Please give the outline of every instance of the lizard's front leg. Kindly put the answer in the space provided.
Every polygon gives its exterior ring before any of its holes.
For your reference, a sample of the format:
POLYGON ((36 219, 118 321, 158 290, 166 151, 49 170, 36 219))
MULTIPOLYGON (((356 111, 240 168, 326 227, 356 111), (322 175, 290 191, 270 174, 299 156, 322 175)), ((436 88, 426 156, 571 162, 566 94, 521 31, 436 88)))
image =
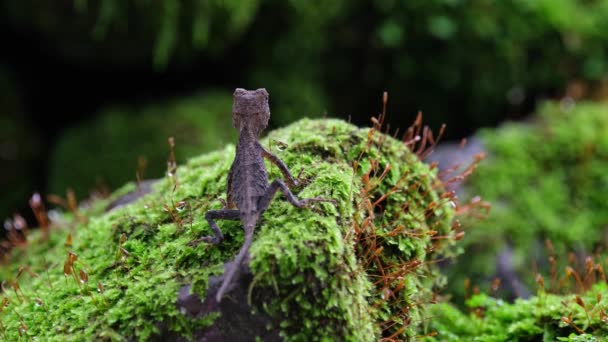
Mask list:
POLYGON ((236 220, 240 220, 240 211, 235 209, 223 209, 219 210, 211 210, 206 213, 205 216, 206 219, 214 233, 214 236, 206 236, 192 241, 187 244, 192 246, 202 242, 208 242, 213 244, 217 244, 223 240, 223 235, 220 229, 215 221, 217 219, 236 220))
POLYGON ((263 213, 268 207, 274 196, 276 192, 280 189, 288 201, 288 202, 297 207, 300 208, 306 207, 309 203, 314 202, 331 202, 335 203, 335 200, 318 197, 313 198, 299 199, 294 195, 286 184, 282 180, 276 179, 269 186, 265 193, 260 199, 258 210, 263 213))
MULTIPOLYGON (((286 181, 289 188, 297 187, 299 182, 291 174, 288 168, 282 160, 275 155, 265 149, 262 145, 258 143, 258 147, 262 150, 262 156, 266 158, 278 167, 280 171, 283 175, 286 181)), ((301 171, 298 177, 300 177, 301 171)))

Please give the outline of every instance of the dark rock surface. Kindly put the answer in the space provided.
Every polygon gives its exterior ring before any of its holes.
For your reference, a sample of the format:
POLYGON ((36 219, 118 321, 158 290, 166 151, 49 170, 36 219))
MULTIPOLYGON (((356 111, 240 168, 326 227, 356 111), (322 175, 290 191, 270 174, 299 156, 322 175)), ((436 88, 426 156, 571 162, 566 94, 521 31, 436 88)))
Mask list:
POLYGON ((177 300, 177 306, 183 314, 196 318, 215 312, 220 312, 220 316, 211 327, 195 333, 195 340, 208 342, 215 341, 255 341, 257 336, 263 341, 280 341, 277 330, 268 329, 270 318, 263 313, 255 312, 248 299, 249 287, 252 277, 248 267, 244 266, 240 273, 240 277, 234 281, 226 296, 218 304, 215 297, 223 281, 223 275, 210 277, 208 290, 204 300, 195 294, 191 293, 191 286, 187 285, 180 289, 177 300))

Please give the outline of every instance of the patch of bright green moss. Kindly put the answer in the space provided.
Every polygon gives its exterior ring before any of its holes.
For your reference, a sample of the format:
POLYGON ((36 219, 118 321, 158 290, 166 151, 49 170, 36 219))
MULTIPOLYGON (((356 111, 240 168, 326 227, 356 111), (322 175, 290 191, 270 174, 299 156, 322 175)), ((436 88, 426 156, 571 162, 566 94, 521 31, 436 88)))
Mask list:
POLYGON ((446 342, 457 341, 478 341, 483 342, 518 341, 604 341, 608 333, 608 327, 605 320, 605 309, 608 304, 608 299, 605 294, 608 289, 605 283, 599 283, 580 297, 583 306, 576 303, 576 295, 566 295, 540 294, 527 300, 518 299, 514 304, 490 297, 485 294, 476 295, 467 301, 467 306, 471 312, 465 313, 448 303, 439 304, 431 309, 434 318, 430 321, 431 328, 438 332, 437 336, 424 339, 426 341, 446 342), (567 323, 568 318, 572 324, 567 323))
POLYGON ((468 189, 493 204, 487 219, 476 222, 468 229, 464 241, 465 254, 462 266, 456 265, 450 279, 455 291, 461 291, 464 276, 473 277, 475 286, 483 279, 490 279, 495 269, 495 256, 509 242, 514 251, 514 269, 532 284, 535 276, 529 272, 538 265, 546 264, 548 253, 544 247, 545 238, 551 241, 558 259, 565 260, 568 251, 584 251, 591 253, 598 244, 605 244, 606 238, 604 231, 608 224, 608 203, 606 195, 608 191, 608 105, 604 103, 579 103, 571 108, 566 108, 557 103, 545 103, 532 123, 509 123, 496 130, 483 130, 480 136, 488 152, 488 158, 480 164, 478 170, 470 179, 468 189))
MULTIPOLYGON (((286 163, 295 175, 302 168, 307 185, 294 191, 301 198, 320 196, 336 200, 336 204, 318 202, 313 208, 297 209, 277 196, 259 224, 250 253, 254 280, 250 288, 258 310, 269 314, 284 340, 341 340, 366 341, 384 336, 413 336, 426 316, 427 304, 439 279, 432 262, 438 253, 449 253, 430 235, 449 235, 453 213, 451 207, 439 199, 441 188, 434 171, 419 161, 401 141, 336 120, 302 120, 285 128, 271 132, 263 142, 286 163), (373 223, 378 248, 373 252, 387 269, 401 265, 407 270, 401 278, 378 284, 379 267, 358 237, 366 236, 360 228, 366 220, 373 223), (391 189, 391 195, 371 211, 366 209, 391 189), (388 234, 401 224, 405 229, 395 234, 388 234), (393 320, 396 324, 389 328, 379 323, 393 320), (389 164, 390 170, 381 182, 380 176, 389 164), (357 160, 356 173, 352 163, 357 160)), ((193 284, 195 292, 204 297, 209 276, 222 274, 224 262, 232 260, 243 242, 243 231, 240 222, 219 221, 225 240, 219 245, 187 246, 189 241, 212 233, 202 215, 208 210, 222 208, 221 198, 225 198, 226 176, 233 159, 234 146, 191 159, 177 170, 178 187, 169 176, 156 184, 152 193, 133 203, 104 214, 89 214, 88 222, 73 225, 73 246, 64 246, 71 222, 53 229, 49 242, 41 243, 37 234, 31 234, 29 246, 13 251, 10 264, 2 270, 2 279, 14 280, 20 266, 29 265, 39 278, 23 273, 19 281, 20 293, 10 290, 3 294, 10 302, 1 315, 6 339, 17 340, 22 321, 29 329, 24 334, 46 340, 146 339, 169 332, 187 337, 194 331, 212 324, 215 314, 195 320, 183 316, 176 307, 177 291, 182 285, 193 284), (78 254, 75 271, 86 270, 89 282, 78 284, 72 276, 65 276, 63 266, 69 251, 78 254), (98 293, 98 283, 103 284, 104 294, 98 293)), ((280 177, 279 169, 267 163, 271 179, 280 177)))

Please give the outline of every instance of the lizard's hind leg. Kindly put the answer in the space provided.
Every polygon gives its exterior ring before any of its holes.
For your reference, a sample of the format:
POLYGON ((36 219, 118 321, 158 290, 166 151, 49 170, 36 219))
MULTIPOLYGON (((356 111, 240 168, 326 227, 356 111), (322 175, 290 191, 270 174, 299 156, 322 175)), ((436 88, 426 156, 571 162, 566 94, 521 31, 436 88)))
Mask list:
POLYGON ((222 241, 224 237, 220 229, 215 221, 217 219, 236 220, 240 220, 240 211, 232 209, 223 209, 219 210, 211 210, 206 213, 205 216, 206 219, 214 233, 214 236, 206 236, 192 241, 187 245, 195 245, 202 242, 208 242, 214 244, 216 244, 222 241))
POLYGON ((270 184, 265 193, 260 199, 258 209, 261 213, 266 210, 270 204, 276 192, 280 189, 286 198, 288 202, 295 206, 299 208, 303 208, 307 206, 310 202, 335 202, 334 200, 317 197, 313 198, 299 199, 294 195, 286 184, 280 179, 276 179, 270 184))

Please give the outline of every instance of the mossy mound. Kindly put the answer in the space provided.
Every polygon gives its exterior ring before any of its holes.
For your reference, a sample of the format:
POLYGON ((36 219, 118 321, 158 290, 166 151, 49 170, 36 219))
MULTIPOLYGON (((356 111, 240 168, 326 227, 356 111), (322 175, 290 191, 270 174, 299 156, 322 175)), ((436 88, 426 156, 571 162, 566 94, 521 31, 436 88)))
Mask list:
POLYGON ((235 140, 236 134, 229 119, 232 97, 229 93, 217 91, 145 105, 119 106, 102 110, 95 118, 68 129, 59 139, 51 157, 49 174, 49 193, 64 194, 67 188, 75 190, 79 198, 86 196, 99 180, 111 189, 115 189, 127 182, 135 180, 135 173, 138 169, 138 158, 143 157, 148 162, 142 177, 161 178, 166 168, 166 161, 169 155, 168 137, 174 136, 177 150, 176 161, 181 163, 198 154, 222 147, 226 142, 235 140))
MULTIPOLYGON (((298 209, 277 196, 259 224, 251 251, 250 266, 254 276, 250 289, 254 309, 272 317, 273 328, 286 340, 339 340, 368 341, 381 336, 413 336, 419 329, 439 278, 433 262, 439 252, 447 255, 451 239, 452 206, 440 198, 441 187, 434 170, 422 163, 402 142, 368 129, 359 129, 340 120, 301 120, 288 127, 271 132, 263 142, 287 164, 295 175, 303 168, 304 187, 294 190, 300 198, 320 196, 336 200, 336 204, 320 203, 309 209, 298 209)), ((9 302, 1 315, 6 340, 18 340, 20 334, 47 340, 147 340, 156 336, 189 336, 213 324, 215 314, 192 320, 181 314, 175 304, 180 286, 191 284, 193 291, 204 298, 210 276, 223 273, 223 264, 235 256, 244 240, 240 222, 219 221, 226 239, 219 245, 187 246, 189 241, 211 233, 203 217, 206 210, 222 208, 220 198, 225 198, 226 176, 234 154, 234 146, 193 158, 177 170, 177 180, 168 177, 158 182, 151 193, 133 203, 106 213, 89 213, 87 224, 69 220, 56 222, 48 242, 38 242, 39 234, 32 234, 26 247, 14 249, 9 266, 1 271, 7 291, 2 294, 9 302), (22 272, 18 291, 11 290, 20 266, 29 266, 38 276, 22 272), (77 254, 77 260, 63 268, 70 252, 77 254), (72 226, 73 245, 64 244, 72 226), (81 270, 88 275, 84 281, 81 270)), ((278 168, 268 165, 271 179, 281 177, 278 168)), ((120 193, 135 189, 133 184, 124 187, 120 193)))
POLYGON ((580 341, 593 342, 605 341, 608 334, 605 309, 608 304, 608 298, 606 294, 608 290, 606 283, 599 283, 582 295, 555 295, 542 293, 527 300, 520 299, 513 303, 507 303, 484 294, 474 296, 466 302, 470 312, 465 314, 460 310, 447 303, 440 304, 432 308, 433 319, 430 324, 432 329, 437 332, 437 336, 424 338, 426 342, 477 341, 483 342, 514 341, 580 341))
POLYGON ((569 252, 589 253, 596 252, 597 247, 606 245, 605 229, 608 225, 608 152, 608 103, 578 103, 573 106, 563 103, 545 103, 532 123, 509 123, 496 130, 484 130, 479 135, 488 152, 488 157, 469 180, 468 189, 474 194, 480 194, 493 205, 487 219, 476 222, 468 229, 464 242, 466 252, 461 266, 457 264, 452 271, 455 289, 463 286, 462 277, 471 276, 477 286, 481 280, 491 279, 495 270, 496 255, 508 245, 513 249, 513 269, 531 284, 535 280, 530 270, 547 270, 550 253, 564 261, 569 252), (545 240, 551 241, 553 251, 548 250, 545 246, 545 240))

